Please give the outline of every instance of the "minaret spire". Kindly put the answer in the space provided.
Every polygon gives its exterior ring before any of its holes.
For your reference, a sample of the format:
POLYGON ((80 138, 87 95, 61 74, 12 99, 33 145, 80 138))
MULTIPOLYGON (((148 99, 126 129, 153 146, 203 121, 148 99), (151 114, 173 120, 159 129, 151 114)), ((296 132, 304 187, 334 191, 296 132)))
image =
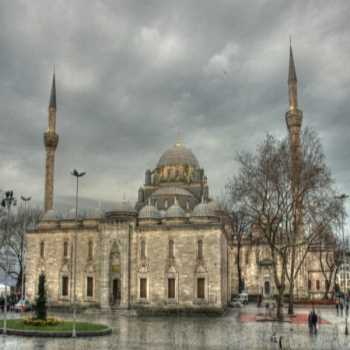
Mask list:
POLYGON ((298 105, 297 98, 297 78, 295 65, 292 47, 291 42, 291 37, 290 39, 290 47, 289 64, 288 81, 289 101, 289 106, 291 110, 293 110, 297 109, 298 105))
POLYGON ((55 70, 53 73, 53 77, 52 81, 50 97, 49 108, 53 108, 56 109, 56 92, 55 75, 55 70))
POLYGON ((44 143, 46 150, 46 156, 45 179, 45 187, 44 208, 45 212, 53 208, 54 184, 54 173, 55 157, 55 153, 58 143, 59 137, 56 132, 56 94, 55 71, 53 75, 50 96, 48 111, 48 130, 44 134, 44 143))

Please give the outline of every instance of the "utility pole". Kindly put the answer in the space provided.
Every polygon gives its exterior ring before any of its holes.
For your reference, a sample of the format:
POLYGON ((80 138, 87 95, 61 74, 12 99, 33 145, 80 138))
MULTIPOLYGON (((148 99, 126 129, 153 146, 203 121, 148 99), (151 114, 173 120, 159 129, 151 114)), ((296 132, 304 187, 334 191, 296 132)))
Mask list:
POLYGON ((24 203, 24 228, 23 226, 24 231, 22 236, 21 239, 21 300, 23 300, 25 299, 24 290, 24 276, 25 272, 24 257, 24 243, 26 231, 27 221, 27 217, 28 213, 27 209, 28 209, 27 205, 31 199, 31 197, 27 197, 21 196, 21 199, 24 203))
POLYGON ((75 211, 75 224, 76 224, 74 236, 74 261, 73 266, 74 264, 73 283, 73 322, 72 337, 76 337, 76 313, 77 309, 76 292, 76 282, 77 260, 77 240, 78 208, 78 198, 79 182, 79 178, 85 175, 87 173, 85 172, 81 172, 79 173, 75 168, 71 173, 75 178, 76 176, 76 182, 75 211))

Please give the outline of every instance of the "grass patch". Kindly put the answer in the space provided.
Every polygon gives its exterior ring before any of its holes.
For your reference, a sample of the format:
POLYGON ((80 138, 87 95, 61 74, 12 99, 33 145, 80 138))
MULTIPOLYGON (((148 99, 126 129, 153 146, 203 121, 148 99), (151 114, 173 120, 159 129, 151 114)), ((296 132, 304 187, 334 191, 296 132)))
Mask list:
MULTIPOLYGON (((40 326, 28 325, 24 323, 24 319, 7 319, 7 328, 16 330, 25 331, 29 331, 52 332, 71 332, 73 328, 73 321, 64 321, 56 325, 50 325, 40 326)), ((76 328, 77 332, 91 332, 100 331, 108 329, 108 326, 104 325, 85 322, 76 322, 76 328)), ((2 329, 3 326, 3 320, 0 320, 0 325, 2 329)))

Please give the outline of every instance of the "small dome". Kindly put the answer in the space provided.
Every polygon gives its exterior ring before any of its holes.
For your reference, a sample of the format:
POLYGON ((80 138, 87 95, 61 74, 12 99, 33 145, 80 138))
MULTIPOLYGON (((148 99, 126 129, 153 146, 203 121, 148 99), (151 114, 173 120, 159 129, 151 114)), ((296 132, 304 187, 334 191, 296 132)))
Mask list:
POLYGON ((54 209, 50 209, 44 214, 41 220, 42 221, 56 221, 60 219, 59 213, 54 209))
POLYGON ((139 215, 139 219, 157 219, 157 220, 161 218, 161 214, 160 213, 155 206, 152 205, 149 200, 149 202, 140 210, 139 215))
POLYGON ((180 207, 177 201, 176 196, 175 199, 174 203, 166 212, 166 218, 186 218, 186 214, 184 210, 180 207))
POLYGON ((195 168, 199 168, 199 164, 198 161, 190 149, 186 148, 182 143, 176 143, 175 145, 164 152, 160 158, 157 167, 172 165, 189 165, 195 168))
POLYGON ((195 207, 192 213, 191 217, 214 217, 216 216, 213 207, 209 205, 210 204, 206 202, 205 203, 203 199, 202 202, 195 207))
POLYGON ((216 211, 217 211, 221 210, 218 203, 215 201, 211 201, 209 202, 208 203, 208 207, 215 212, 216 211))
POLYGON ((94 208, 94 209, 89 210, 87 214, 86 219, 100 219, 104 217, 104 213, 102 209, 98 208, 94 208))

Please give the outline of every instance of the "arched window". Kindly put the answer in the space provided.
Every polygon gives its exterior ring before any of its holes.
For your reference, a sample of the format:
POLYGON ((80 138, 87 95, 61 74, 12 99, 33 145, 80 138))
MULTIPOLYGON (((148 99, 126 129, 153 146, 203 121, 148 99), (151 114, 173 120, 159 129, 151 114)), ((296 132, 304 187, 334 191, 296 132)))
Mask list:
POLYGON ((63 252, 64 258, 67 258, 68 256, 68 241, 64 241, 63 248, 63 252))
POLYGON ((312 288, 312 282, 309 278, 308 283, 308 289, 311 290, 312 288))
POLYGON ((174 242, 173 240, 169 240, 169 257, 170 259, 174 258, 174 242))
POLYGON ((88 243, 88 259, 91 260, 92 260, 93 256, 93 242, 90 240, 88 243))
POLYGON ((203 257, 203 242, 202 240, 198 240, 197 246, 198 245, 197 249, 198 259, 202 259, 203 257))
POLYGON ((142 259, 144 259, 146 256, 146 247, 145 240, 141 240, 141 245, 140 254, 142 259))
POLYGON ((189 210, 190 208, 190 203, 188 199, 186 202, 186 209, 189 210))
POLYGON ((319 290, 320 290, 320 281, 318 280, 316 280, 316 289, 319 290))
POLYGON ((43 258, 44 258, 45 252, 45 246, 44 241, 41 241, 40 244, 40 257, 43 258))

